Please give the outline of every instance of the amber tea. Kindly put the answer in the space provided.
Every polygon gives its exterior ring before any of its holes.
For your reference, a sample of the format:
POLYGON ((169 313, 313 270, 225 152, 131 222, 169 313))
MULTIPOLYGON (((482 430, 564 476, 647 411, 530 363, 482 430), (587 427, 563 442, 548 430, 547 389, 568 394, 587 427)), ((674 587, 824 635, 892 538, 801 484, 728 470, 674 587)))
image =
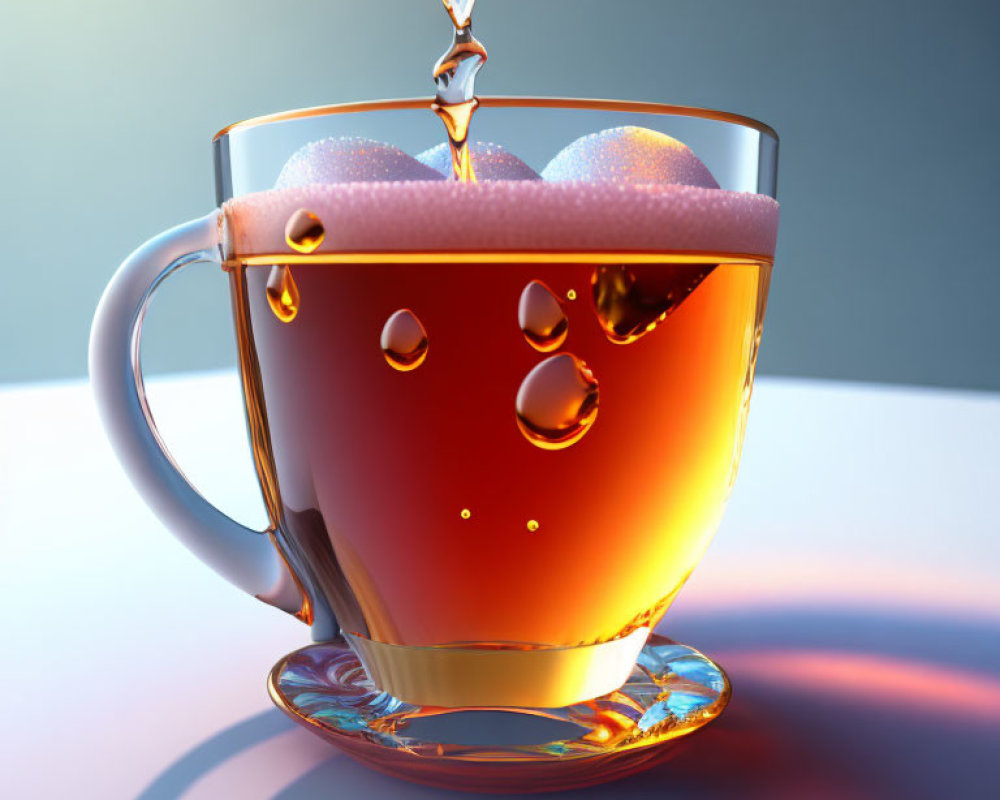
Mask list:
POLYGON ((291 268, 260 265, 236 268, 242 324, 248 328, 244 361, 259 370, 257 409, 266 409, 270 447, 257 449, 264 471, 275 476, 273 500, 292 548, 311 564, 320 596, 342 599, 335 612, 344 629, 384 642, 413 645, 471 642, 515 642, 575 645, 611 639, 656 622, 697 562, 716 527, 735 472, 770 267, 762 262, 694 264, 680 255, 650 257, 644 264, 548 263, 545 254, 522 253, 523 263, 457 263, 442 253, 441 263, 332 263, 321 258, 291 268), (269 276, 278 269, 297 285, 294 319, 270 300, 269 276), (542 308, 536 321, 530 314, 532 301, 542 308))
POLYGON ((230 265, 246 390, 257 459, 274 521, 310 598, 328 607, 344 631, 367 640, 398 645, 574 646, 619 639, 656 623, 702 555, 724 508, 738 461, 770 273, 769 257, 727 220, 756 215, 763 229, 770 225, 773 200, 682 186, 651 194, 647 189, 508 181, 466 186, 443 182, 298 187, 242 198, 227 208, 236 248, 230 265), (655 241, 667 214, 677 226, 698 219, 687 238, 702 246, 713 238, 728 250, 607 251, 655 241), (460 235, 435 229, 414 208, 446 217, 474 201, 484 211, 460 235), (555 251, 542 245, 559 239, 607 246, 555 251), (368 238, 393 245, 389 253, 359 247, 368 238), (499 253, 495 248, 517 236, 526 249, 499 253), (559 213, 560 197, 574 197, 572 213, 559 213))

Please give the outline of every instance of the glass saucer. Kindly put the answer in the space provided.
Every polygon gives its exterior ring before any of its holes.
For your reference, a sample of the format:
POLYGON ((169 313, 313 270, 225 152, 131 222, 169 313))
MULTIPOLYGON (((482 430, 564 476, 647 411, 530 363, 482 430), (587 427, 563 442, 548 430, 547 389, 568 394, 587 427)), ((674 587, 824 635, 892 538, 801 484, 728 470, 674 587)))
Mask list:
POLYGON ((629 679, 620 689, 592 700, 561 708, 449 708, 411 705, 375 688, 355 654, 343 639, 305 647, 282 658, 272 670, 267 684, 273 701, 291 718, 368 766, 394 776, 438 787, 488 792, 545 791, 576 788, 612 780, 649 768, 671 755, 671 741, 698 730, 720 714, 730 698, 730 684, 722 669, 698 651, 654 633, 642 650, 629 679))

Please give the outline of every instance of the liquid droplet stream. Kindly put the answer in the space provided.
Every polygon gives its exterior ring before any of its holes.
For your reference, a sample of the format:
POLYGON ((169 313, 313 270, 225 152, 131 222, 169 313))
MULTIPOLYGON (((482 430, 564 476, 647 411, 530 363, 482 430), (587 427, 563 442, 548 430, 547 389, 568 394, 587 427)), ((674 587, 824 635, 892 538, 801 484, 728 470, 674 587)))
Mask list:
POLYGON ((453 177, 460 182, 475 182, 468 144, 468 132, 472 117, 478 105, 475 95, 475 79, 487 58, 485 47, 472 35, 471 16, 475 0, 443 0, 453 24, 453 38, 451 47, 435 64, 432 75, 437 87, 436 97, 430 108, 444 121, 448 135, 452 157, 453 177))
POLYGON ((475 0, 443 0, 443 3, 448 13, 451 18, 455 28, 460 29, 465 27, 470 23, 472 10, 475 4, 475 0))

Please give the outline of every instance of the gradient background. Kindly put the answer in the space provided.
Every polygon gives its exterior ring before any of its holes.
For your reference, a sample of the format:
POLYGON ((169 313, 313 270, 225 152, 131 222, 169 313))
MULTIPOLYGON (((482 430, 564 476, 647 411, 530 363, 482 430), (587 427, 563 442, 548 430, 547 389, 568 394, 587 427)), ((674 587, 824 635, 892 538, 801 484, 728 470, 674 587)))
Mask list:
MULTIPOLYGON (((760 366, 761 373, 1000 390, 1000 275, 993 241, 1000 217, 997 79, 1000 73, 1000 4, 983 1, 654 0, 482 0, 475 27, 492 56, 479 81, 481 93, 614 97, 715 107, 751 115, 772 124, 782 137, 779 196, 783 206, 777 265, 760 366)), ((210 210, 213 200, 209 138, 224 124, 254 115, 307 105, 430 93, 429 67, 447 45, 445 21, 437 0, 305 0, 292 4, 252 0, 129 2, 122 0, 6 0, 0 8, 0 230, 5 303, 0 318, 0 383, 84 376, 89 324, 100 293, 117 264, 146 237, 210 210)), ((187 271, 167 284, 152 312, 143 351, 150 371, 208 368, 234 363, 226 284, 209 269, 187 271)))

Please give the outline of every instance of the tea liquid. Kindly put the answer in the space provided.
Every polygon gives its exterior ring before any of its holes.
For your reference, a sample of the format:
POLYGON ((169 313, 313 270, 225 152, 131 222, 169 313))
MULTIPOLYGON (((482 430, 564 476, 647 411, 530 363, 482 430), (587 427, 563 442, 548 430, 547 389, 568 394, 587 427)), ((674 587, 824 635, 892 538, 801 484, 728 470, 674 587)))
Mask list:
POLYGON ((414 645, 466 642, 521 642, 570 645, 612 638, 657 620, 697 563, 718 523, 736 471, 770 272, 768 263, 705 253, 646 255, 641 263, 622 264, 603 254, 516 253, 484 263, 465 263, 454 254, 420 255, 420 263, 406 263, 405 256, 365 254, 364 264, 317 254, 286 267, 287 254, 257 254, 233 270, 252 425, 263 431, 255 449, 259 469, 271 479, 269 504, 295 560, 311 564, 310 589, 328 598, 343 628, 385 642, 414 645), (293 275, 297 308, 291 320, 272 303, 275 270, 293 275))

